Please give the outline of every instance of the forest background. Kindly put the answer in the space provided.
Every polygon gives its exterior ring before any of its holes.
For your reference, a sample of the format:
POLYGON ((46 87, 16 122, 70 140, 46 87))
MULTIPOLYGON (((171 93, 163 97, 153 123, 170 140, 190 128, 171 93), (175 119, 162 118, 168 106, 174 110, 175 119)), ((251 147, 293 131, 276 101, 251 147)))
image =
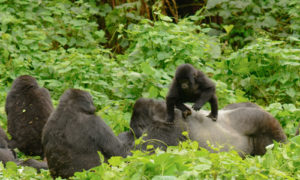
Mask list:
MULTIPOLYGON (((6 96, 14 79, 20 75, 27 74, 34 76, 39 84, 49 90, 55 107, 62 93, 69 88, 78 88, 91 92, 98 113, 113 130, 116 135, 129 129, 129 123, 134 102, 141 97, 160 99, 165 97, 177 66, 183 63, 190 63, 207 74, 216 83, 220 109, 230 103, 250 101, 258 104, 278 119, 289 139, 289 143, 282 145, 275 144, 264 156, 248 157, 243 161, 236 152, 209 153, 204 149, 198 150, 198 144, 191 141, 182 142, 178 147, 171 147, 165 152, 159 151, 155 154, 149 155, 135 150, 132 156, 125 158, 115 157, 92 170, 74 174, 74 179, 143 179, 222 179, 226 178, 243 179, 300 179, 300 137, 294 137, 300 118, 300 0, 144 0, 0 0, 0 125, 6 130, 7 120, 4 108, 6 96)), ((34 168, 19 167, 13 163, 9 163, 5 169, 0 163, 0 179, 51 179, 49 171, 43 170, 38 174, 34 168)), ((22 159, 30 158, 18 151, 17 156, 22 159)), ((209 104, 203 108, 209 110, 209 104)))

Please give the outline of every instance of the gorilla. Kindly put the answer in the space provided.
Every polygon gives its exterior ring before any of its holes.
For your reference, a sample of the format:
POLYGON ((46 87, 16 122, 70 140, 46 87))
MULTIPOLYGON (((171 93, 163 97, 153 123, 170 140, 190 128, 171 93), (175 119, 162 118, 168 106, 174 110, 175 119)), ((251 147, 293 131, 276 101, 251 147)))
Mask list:
POLYGON ((10 161, 14 162, 18 165, 23 166, 29 166, 35 168, 39 173, 40 169, 48 169, 47 163, 42 161, 38 161, 34 159, 29 159, 24 161, 22 160, 18 160, 16 156, 16 153, 11 149, 9 149, 7 141, 8 141, 8 138, 6 134, 2 128, 0 126, 0 162, 2 162, 5 166, 8 161, 10 161))
POLYGON ((41 169, 48 170, 48 167, 47 162, 43 161, 39 161, 34 159, 28 159, 24 161, 17 160, 17 165, 24 166, 32 167, 36 169, 38 173, 39 173, 41 169))
POLYGON ((230 104, 224 107, 222 110, 230 110, 243 107, 248 108, 257 108, 262 109, 261 107, 254 103, 248 102, 243 102, 241 103, 236 103, 230 104))
POLYGON ((184 118, 191 114, 191 109, 183 104, 186 102, 194 102, 194 105, 192 107, 195 111, 200 110, 203 105, 208 101, 211 106, 211 113, 207 116, 216 122, 218 114, 218 103, 216 93, 216 88, 214 83, 202 72, 196 69, 190 64, 183 64, 178 66, 176 70, 175 76, 172 83, 166 98, 167 110, 167 122, 173 123, 174 117, 174 106, 181 110, 184 118))
POLYGON ((107 126, 103 120, 94 113, 96 109, 93 103, 92 96, 86 91, 75 89, 69 89, 61 96, 58 107, 51 115, 43 130, 42 141, 51 176, 54 178, 58 177, 67 178, 71 176, 76 172, 89 169, 101 164, 97 150, 101 152, 106 160, 112 156, 121 156, 125 157, 128 154, 129 148, 116 137, 109 126, 107 126))
POLYGON ((8 122, 7 120, 8 131, 12 138, 9 144, 9 148, 18 148, 22 152, 27 155, 34 155, 43 156, 43 151, 41 141, 41 136, 42 130, 48 118, 53 110, 53 107, 50 95, 47 89, 39 87, 37 83, 36 79, 28 75, 22 75, 13 82, 12 87, 7 96, 6 100, 5 109, 7 116, 8 122))
POLYGON ((0 126, 0 161, 3 162, 4 166, 8 161, 15 161, 16 155, 14 151, 8 148, 8 142, 7 144, 8 138, 6 134, 2 128, 0 126))
POLYGON ((133 133, 131 131, 129 132, 123 132, 121 133, 117 136, 120 141, 125 145, 129 148, 127 149, 134 149, 135 143, 134 143, 135 141, 133 133))
POLYGON ((131 120, 130 125, 134 133, 127 132, 127 136, 134 135, 138 138, 141 137, 143 133, 147 133, 148 135, 145 139, 147 144, 151 144, 155 147, 160 147, 164 149, 168 146, 173 145, 177 145, 179 141, 185 140, 181 133, 186 130, 189 134, 189 138, 198 142, 200 147, 202 147, 214 152, 207 143, 208 139, 212 145, 223 145, 222 151, 228 151, 233 147, 240 155, 241 157, 245 157, 245 155, 263 155, 266 151, 265 147, 273 143, 273 140, 280 142, 286 142, 287 139, 279 122, 267 112, 255 104, 241 103, 229 106, 224 110, 220 110, 219 113, 218 121, 215 122, 205 116, 209 113, 204 111, 199 112, 193 111, 191 115, 186 118, 182 118, 182 114, 179 110, 175 110, 174 125, 166 123, 166 118, 167 114, 165 102, 164 101, 141 98, 135 103, 131 120), (153 142, 150 141, 154 138, 153 142))

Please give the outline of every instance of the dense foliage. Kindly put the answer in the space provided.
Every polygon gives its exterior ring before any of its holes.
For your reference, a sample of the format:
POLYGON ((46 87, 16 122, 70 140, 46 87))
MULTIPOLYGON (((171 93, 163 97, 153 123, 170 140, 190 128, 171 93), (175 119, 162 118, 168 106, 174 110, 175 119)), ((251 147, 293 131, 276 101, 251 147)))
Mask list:
MULTIPOLYGON (((180 19, 177 23, 161 12, 159 2, 153 8, 154 21, 139 15, 140 1, 124 3, 113 8, 107 3, 100 3, 95 0, 80 0, 76 1, 64 0, 0 0, 0 124, 5 130, 7 125, 4 109, 6 95, 10 88, 13 80, 19 75, 28 74, 36 77, 40 85, 49 89, 55 105, 63 92, 70 87, 88 90, 93 96, 98 113, 117 134, 128 129, 133 104, 139 97, 164 98, 175 71, 176 66, 183 63, 190 63, 207 74, 217 83, 217 93, 221 107, 229 103, 249 101, 257 103, 275 116, 280 122, 289 138, 289 144, 271 146, 265 156, 247 157, 244 161, 234 151, 223 153, 210 153, 203 149, 199 150, 197 143, 188 141, 182 143, 177 147, 169 147, 167 152, 158 151, 155 155, 148 155, 136 150, 131 157, 124 158, 114 157, 107 163, 88 171, 76 174, 74 179, 96 179, 100 176, 105 179, 198 179, 217 179, 226 178, 249 179, 300 179, 300 137, 293 137, 300 119, 300 1, 296 0, 287 1, 271 0, 266 1, 226 0, 208 0, 205 9, 198 11, 195 15, 180 19), (222 16, 222 22, 218 24, 203 20, 214 16, 222 16)), ((0 178, 13 179, 51 179, 48 171, 37 172, 31 168, 19 167, 10 162, 5 169, 0 163, 0 178)), ((19 152, 19 158, 28 158, 19 152)))

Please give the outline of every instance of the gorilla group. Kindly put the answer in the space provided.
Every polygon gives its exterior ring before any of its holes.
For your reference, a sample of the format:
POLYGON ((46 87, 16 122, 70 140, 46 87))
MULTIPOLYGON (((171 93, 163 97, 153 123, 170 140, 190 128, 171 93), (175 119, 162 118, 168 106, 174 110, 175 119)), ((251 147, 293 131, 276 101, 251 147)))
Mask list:
POLYGON ((183 117, 179 110, 175 109, 174 124, 170 124, 166 123, 167 109, 166 105, 164 101, 142 98, 137 100, 134 106, 133 113, 130 124, 133 131, 120 134, 130 145, 134 135, 138 138, 145 132, 149 135, 145 137, 146 143, 142 146, 143 150, 146 145, 151 144, 155 147, 160 147, 165 150, 166 146, 177 145, 179 141, 186 139, 182 134, 183 131, 188 131, 190 139, 198 142, 200 147, 213 151, 207 144, 207 139, 214 145, 222 145, 225 147, 220 151, 228 151, 232 146, 243 157, 246 155, 263 155, 266 151, 265 147, 273 143, 273 140, 280 142, 286 142, 287 139, 281 126, 277 120, 270 114, 255 104, 251 103, 241 103, 229 105, 222 110, 219 111, 218 121, 214 122, 204 115, 209 113, 203 111, 199 112, 193 111, 191 115, 186 118, 183 117))
POLYGON ((286 142, 287 139, 279 122, 270 114, 254 103, 240 103, 230 104, 218 111, 218 103, 213 82, 200 71, 187 63, 178 67, 173 81, 165 101, 141 98, 135 102, 129 128, 133 131, 120 133, 117 138, 112 130, 100 117, 95 114, 96 109, 93 103, 92 97, 88 92, 77 89, 69 89, 61 96, 57 107, 54 111, 49 92, 44 88, 39 87, 36 81, 33 77, 26 75, 18 77, 13 83, 12 87, 7 97, 5 108, 8 119, 8 131, 13 138, 9 141, 4 131, 0 128, 0 162, 13 161, 20 165, 46 169, 48 164, 50 173, 53 178, 59 177, 66 178, 73 176, 75 172, 87 170, 100 164, 113 156, 120 156, 125 157, 131 154, 130 150, 137 148, 147 151, 147 145, 151 144, 155 148, 159 147, 164 150, 169 146, 174 146, 188 138, 181 133, 187 131, 190 139, 197 141, 200 147, 205 148, 214 153, 214 150, 207 144, 207 140, 213 145, 223 145, 222 151, 227 151, 233 148, 243 157, 247 155, 263 155, 266 151, 265 146, 272 144, 274 140, 278 142, 286 142), (34 160, 18 161, 12 148, 16 148, 28 155, 38 155, 47 159, 47 163, 34 160), (208 101, 211 106, 211 112, 203 111, 197 111, 208 101), (140 137, 147 133, 144 137, 145 142, 135 148, 135 139, 140 137), (191 109, 184 102, 195 102, 191 109), (98 150, 103 154, 104 160, 99 159, 98 150))

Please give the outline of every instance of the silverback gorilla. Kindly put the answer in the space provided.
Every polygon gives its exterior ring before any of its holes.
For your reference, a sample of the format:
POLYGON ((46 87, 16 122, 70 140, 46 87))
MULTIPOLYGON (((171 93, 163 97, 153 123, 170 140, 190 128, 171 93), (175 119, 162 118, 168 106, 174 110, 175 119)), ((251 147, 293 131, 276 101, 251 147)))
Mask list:
POLYGON ((241 107, 237 104, 228 108, 228 110, 220 110, 219 112, 218 121, 214 122, 209 118, 204 115, 202 111, 198 112, 193 111, 185 120, 179 110, 175 111, 174 125, 165 123, 167 114, 165 102, 163 101, 141 98, 135 102, 130 125, 138 139, 143 133, 147 133, 147 143, 149 144, 149 139, 157 139, 152 145, 164 148, 164 145, 177 145, 180 140, 184 139, 181 134, 186 129, 189 133, 190 139, 198 141, 200 147, 202 147, 212 151, 212 150, 207 144, 207 139, 214 145, 222 145, 225 147, 220 151, 228 151, 232 146, 243 157, 248 154, 251 155, 263 155, 266 151, 265 147, 268 145, 273 143, 273 140, 280 142, 286 142, 286 137, 282 128, 277 120, 268 113, 254 104, 241 104, 241 107), (157 140, 164 142, 157 145, 157 140), (168 128, 168 132, 164 130, 168 128))
POLYGON ((5 109, 7 116, 8 122, 7 120, 8 131, 12 138, 9 144, 10 149, 17 148, 25 154, 28 155, 36 155, 43 156, 43 151, 41 141, 41 136, 42 130, 49 116, 53 110, 53 106, 52 104, 50 95, 47 89, 39 87, 39 86, 34 78, 28 75, 24 75, 19 77, 13 82, 12 87, 7 96, 6 102, 5 109))
POLYGON ((57 108, 51 115, 43 130, 42 141, 51 176, 55 178, 60 176, 63 178, 67 178, 71 176, 76 172, 89 169, 98 165, 100 165, 100 160, 97 151, 100 151, 104 156, 106 160, 112 156, 121 156, 125 157, 127 154, 127 147, 115 136, 110 127, 106 125, 104 121, 99 117, 95 115, 95 107, 91 95, 87 92, 76 89, 69 89, 61 97, 57 108))
POLYGON ((172 83, 166 98, 167 110, 167 122, 173 123, 174 117, 174 106, 181 110, 184 118, 191 114, 191 110, 183 103, 188 102, 194 102, 194 105, 192 107, 195 111, 200 110, 203 105, 208 101, 211 106, 211 113, 207 116, 216 122, 218 114, 218 103, 216 93, 215 84, 202 72, 196 69, 190 64, 183 64, 178 66, 176 70, 175 76, 172 83))

